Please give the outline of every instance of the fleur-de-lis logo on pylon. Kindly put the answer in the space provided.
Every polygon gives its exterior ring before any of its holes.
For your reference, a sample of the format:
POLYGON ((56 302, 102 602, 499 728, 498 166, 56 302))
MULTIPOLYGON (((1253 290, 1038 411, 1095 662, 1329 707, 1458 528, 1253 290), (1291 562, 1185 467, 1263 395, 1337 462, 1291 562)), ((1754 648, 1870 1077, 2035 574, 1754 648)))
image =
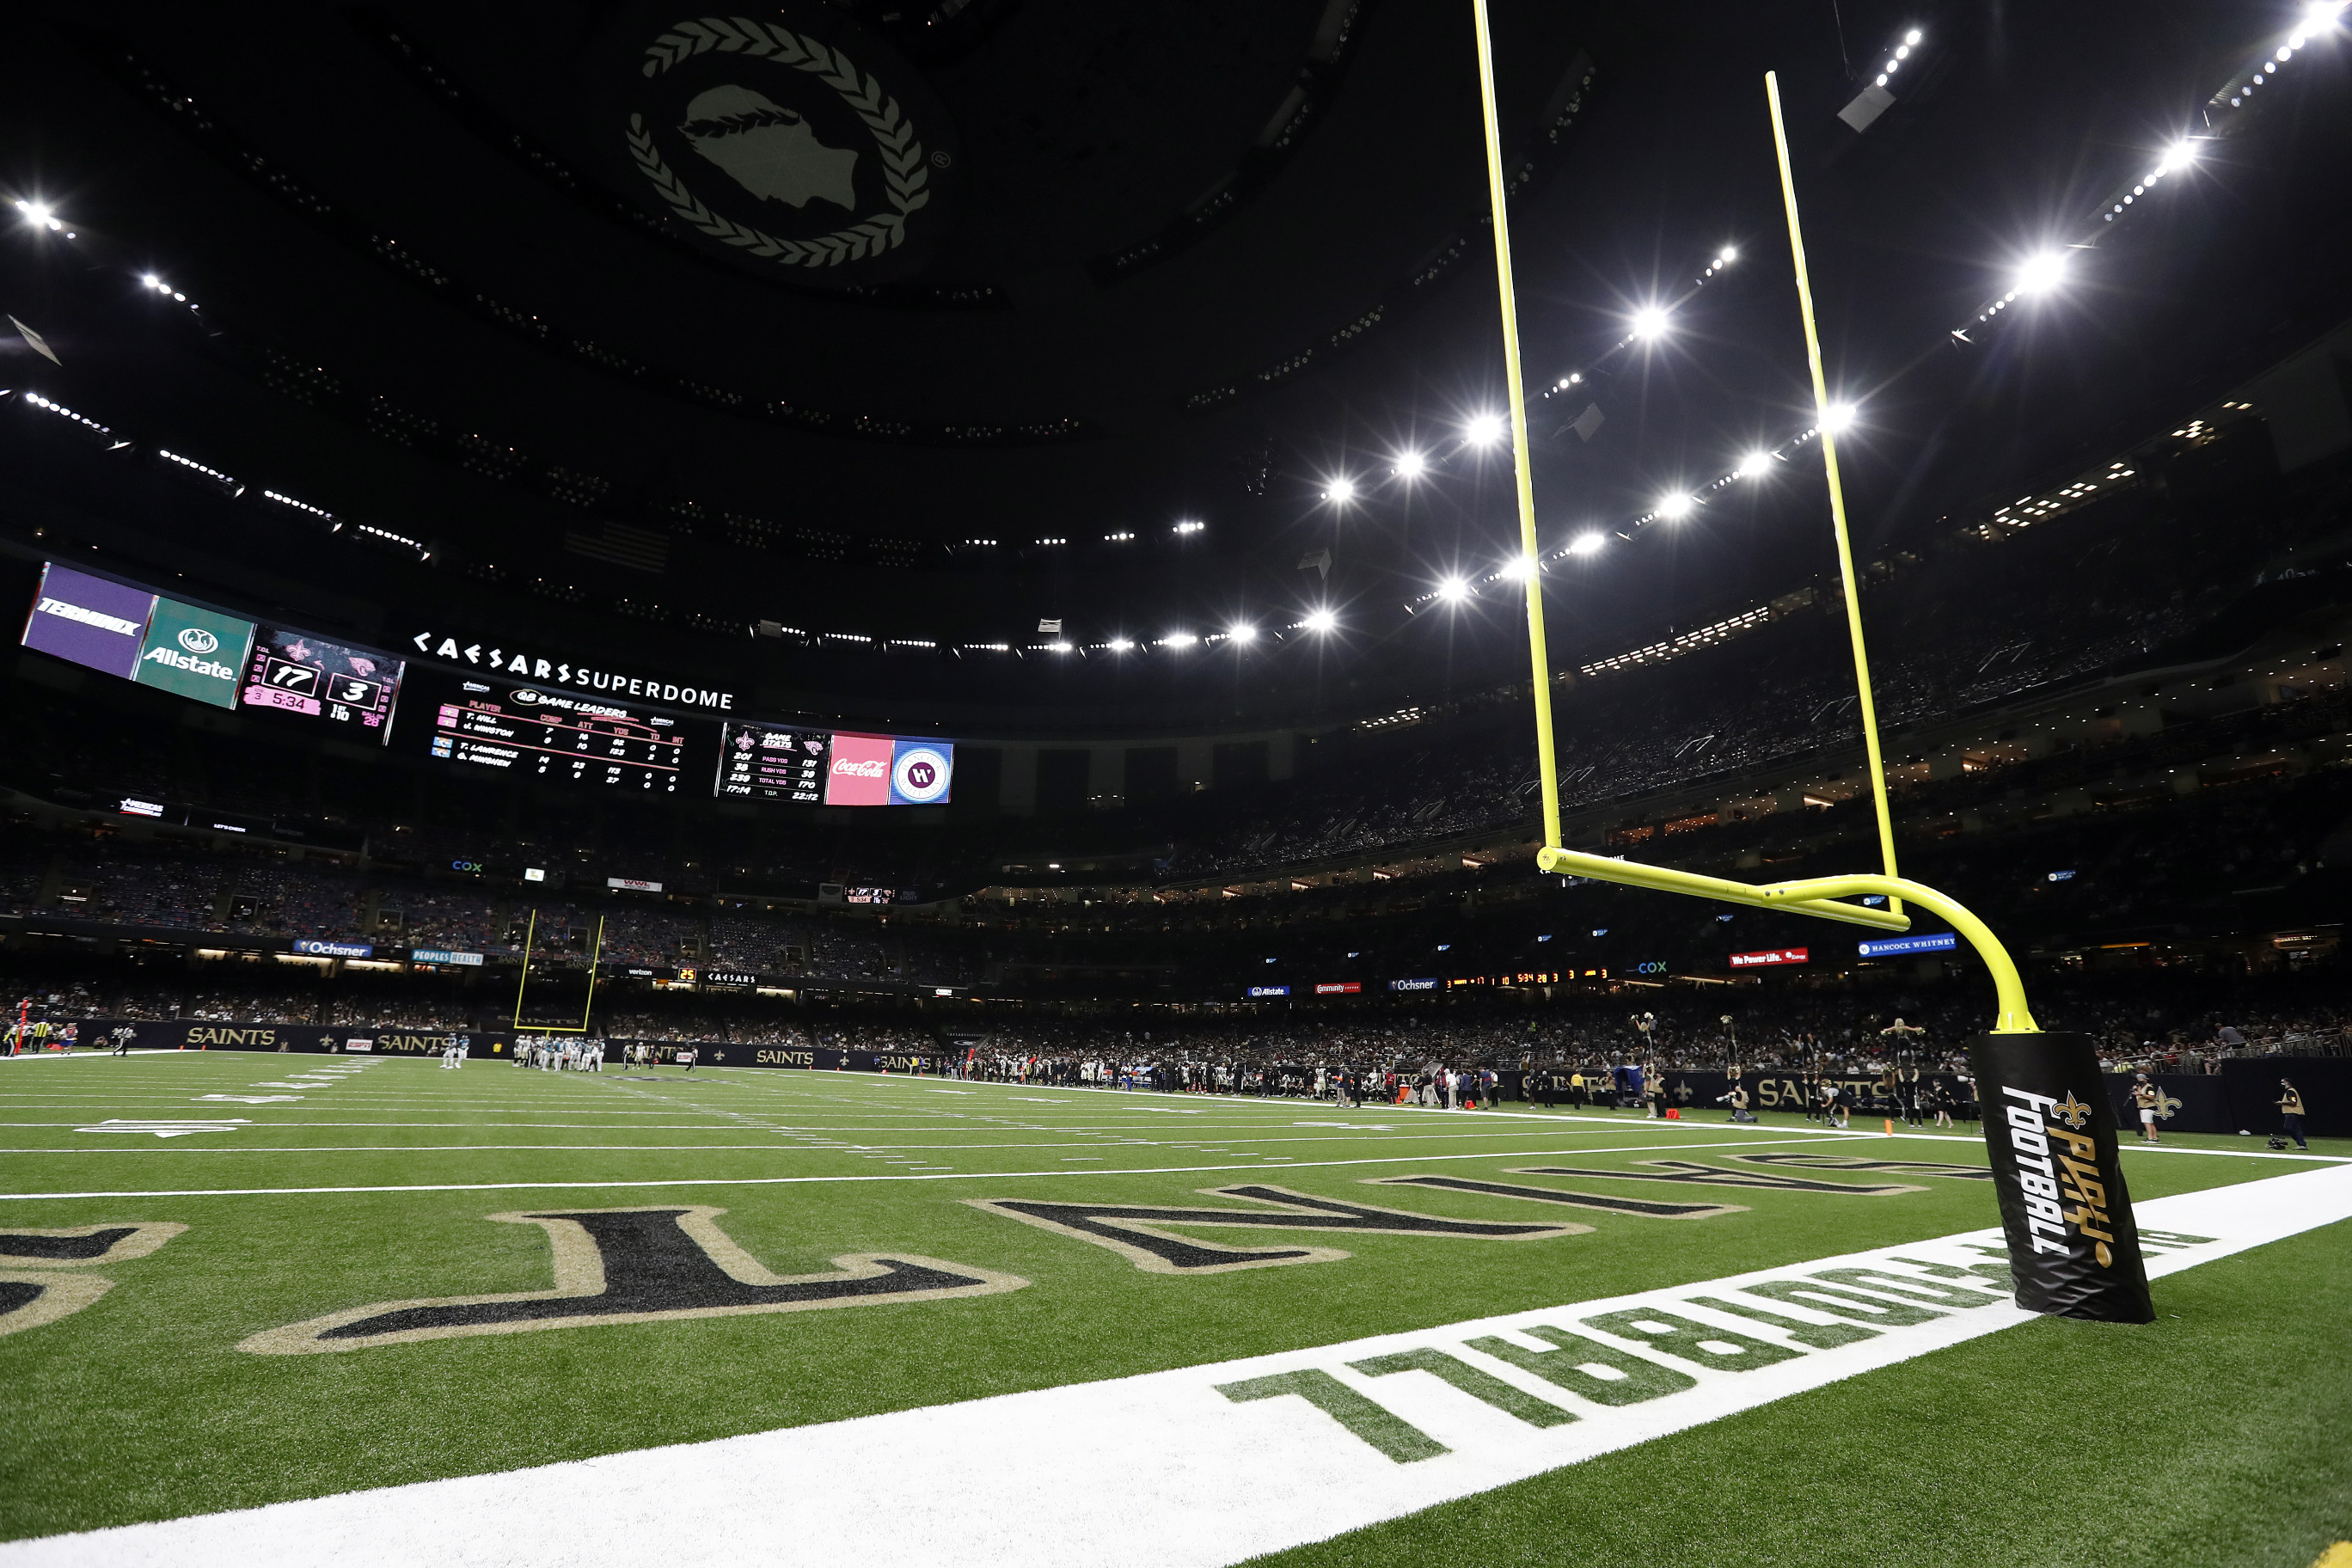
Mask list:
POLYGON ((2075 1130, 2081 1129, 2091 1116, 2091 1107, 2077 1100, 2070 1091, 2065 1100, 2053 1106, 2050 1113, 2053 1118, 2075 1130))

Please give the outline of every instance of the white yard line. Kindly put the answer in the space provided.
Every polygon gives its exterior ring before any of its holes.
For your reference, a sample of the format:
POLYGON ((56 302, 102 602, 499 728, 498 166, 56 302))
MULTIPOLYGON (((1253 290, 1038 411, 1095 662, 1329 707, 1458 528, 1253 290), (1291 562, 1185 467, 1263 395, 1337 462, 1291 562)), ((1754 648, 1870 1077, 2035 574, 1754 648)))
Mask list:
MULTIPOLYGON (((1517 1152, 1510 1153, 1422 1154, 1316 1162, 1286 1161, 1277 1166, 1259 1162, 1099 1170, 1079 1173, 1062 1171, 966 1172, 947 1175, 886 1175, 863 1173, 799 1176, 678 1178, 650 1180, 553 1181, 495 1183, 272 1187, 268 1188, 24 1193, 0 1193, 0 1201, 143 1198, 510 1190, 628 1189, 940 1180, 987 1181, 1050 1177, 1212 1173, 1234 1170, 1295 1170, 1503 1158, 1528 1159, 1628 1152, 1653 1153, 1678 1149, 1717 1147, 1727 1145, 1683 1143, 1517 1152)), ((1764 1142, 1800 1142, 1799 1136, 1764 1142)), ((1740 1140, 1737 1146, 1750 1146, 1756 1140, 1740 1140)))
MULTIPOLYGON (((1347 1532, 1700 1426, 2033 1321, 2012 1304, 1964 1289, 2000 1233, 1983 1230, 1650 1291, 1229 1362, 581 1460, 0 1545, 5 1568, 247 1568, 250 1563, 393 1568, 426 1561, 459 1568, 536 1568, 646 1561, 679 1568, 879 1562, 1069 1568, 1217 1568, 1347 1532), (1748 1285, 1797 1281, 1832 1268, 1852 1302, 1856 1268, 1865 1300, 1923 1289, 1937 1303, 1923 1322, 1879 1323, 1867 1338, 1822 1349, 1796 1336, 1845 1321, 1811 1303, 1740 1294, 1748 1285), (1603 1405, 1538 1374, 1580 1354, 1545 1333, 1580 1335, 1606 1366, 1648 1368, 1649 1397, 1603 1405), (1670 1352, 1638 1327, 1667 1317, 1717 1336, 1670 1352), (1771 1311, 1790 1326, 1772 1326, 1694 1300, 1728 1298, 1771 1311)), ((2352 1171, 2329 1167, 2140 1205, 2143 1223, 2201 1238, 2149 1258, 2154 1279, 2352 1217, 2352 1171)))
MULTIPOLYGON (((1193 1150, 1196 1141, 1139 1141, 1123 1139, 1108 1145, 1097 1139, 982 1142, 926 1142, 839 1144, 805 1142, 751 1145, 637 1145, 634 1144, 469 1146, 451 1147, 598 1148, 623 1151, 639 1148, 755 1147, 823 1151, 835 1147, 860 1152, 904 1152, 1045 1151, 1060 1147, 1101 1147, 1193 1150)), ((1474 1142, 1506 1144, 1540 1137, 1535 1132, 1508 1135, 1479 1133, 1409 1135, 1380 1140, 1384 1144, 1474 1142)), ((1362 1136, 1325 1134, 1309 1137, 1223 1140, 1259 1146, 1303 1143, 1362 1143, 1362 1136)), ((293 1143, 246 1146, 244 1152, 300 1154, 328 1152, 325 1148, 293 1143)), ((341 1124, 274 1122, 252 1120, 252 1131, 275 1131, 329 1125, 377 1126, 383 1124, 350 1123, 341 1124)), ((89 1152, 90 1149, 0 1149, 0 1157, 11 1154, 89 1152)), ((33 1124, 0 1124, 25 1127, 80 1127, 82 1121, 33 1124)), ((383 1145, 368 1147, 387 1152, 434 1146, 383 1145)), ((1518 1157, 1507 1147, 1496 1149, 1496 1157, 1518 1157)), ((730 1130, 713 1129, 715 1135, 730 1130)), ((779 1135, 793 1136, 780 1128, 779 1135)), ((1670 1148, 1695 1145, 1658 1145, 1670 1148)))

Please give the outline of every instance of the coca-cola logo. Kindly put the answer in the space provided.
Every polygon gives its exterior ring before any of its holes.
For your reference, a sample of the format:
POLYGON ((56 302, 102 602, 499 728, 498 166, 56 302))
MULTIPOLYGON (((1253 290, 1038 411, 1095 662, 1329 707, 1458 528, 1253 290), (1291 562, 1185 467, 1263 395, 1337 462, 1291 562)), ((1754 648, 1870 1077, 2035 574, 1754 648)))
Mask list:
POLYGON ((878 779, 884 777, 887 770, 884 763, 879 760, 855 760, 837 757, 832 763, 832 773, 836 776, 878 779))

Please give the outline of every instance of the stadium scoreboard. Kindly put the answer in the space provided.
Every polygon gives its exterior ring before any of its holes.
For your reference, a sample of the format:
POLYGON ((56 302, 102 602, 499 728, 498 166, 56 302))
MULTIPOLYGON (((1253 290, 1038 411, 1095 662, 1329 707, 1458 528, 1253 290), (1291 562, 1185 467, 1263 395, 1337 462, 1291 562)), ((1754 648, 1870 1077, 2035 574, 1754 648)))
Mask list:
POLYGON ((404 665, 397 658, 337 645, 294 630, 264 627, 258 632, 239 698, 240 705, 372 733, 380 743, 388 738, 404 665))
POLYGON ((834 806, 945 805, 950 800, 954 746, 945 742, 732 721, 723 725, 714 794, 722 798, 750 798, 834 806))
POLYGON ((722 798, 752 798, 814 805, 824 802, 832 738, 828 733, 740 721, 724 726, 715 795, 722 798))
POLYGON ((341 646, 292 629, 270 627, 217 609, 176 600, 138 584, 122 583, 50 562, 45 564, 39 590, 21 640, 24 647, 208 705, 343 727, 386 741, 404 669, 398 657, 341 646))
POLYGON ((645 793, 675 794, 683 770, 688 738, 680 721, 596 699, 527 687, 461 679, 433 694, 416 709, 432 725, 425 740, 426 755, 460 765, 645 793))
MULTIPOLYGON (((506 668, 514 676, 529 662, 538 681, 410 666, 403 658, 266 624, 57 563, 47 563, 20 641, 26 647, 177 696, 311 729, 391 742, 397 713, 403 752, 462 766, 648 794, 676 795, 682 778, 702 778, 714 739, 718 747, 714 795, 825 806, 942 805, 950 803, 955 745, 944 741, 732 721, 716 723, 639 704, 633 693, 642 684, 649 700, 731 704, 732 696, 629 679, 626 699, 562 689, 563 684, 609 679, 601 673, 515 656, 506 668)), ((472 659, 478 650, 446 639, 445 653, 472 659)))

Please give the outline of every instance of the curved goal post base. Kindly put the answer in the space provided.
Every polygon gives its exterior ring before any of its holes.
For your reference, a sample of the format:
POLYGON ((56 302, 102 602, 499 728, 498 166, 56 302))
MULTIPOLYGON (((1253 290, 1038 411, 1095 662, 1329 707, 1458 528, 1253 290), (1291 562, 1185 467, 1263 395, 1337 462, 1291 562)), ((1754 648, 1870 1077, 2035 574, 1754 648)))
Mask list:
POLYGON ((2147 1323, 2155 1318, 2131 1205, 2118 1160, 2116 1126, 2091 1036, 2065 1033, 1987 1034, 1970 1042, 1969 1053, 2019 1306, 2030 1310, 2085 1321, 2147 1323))
POLYGON ((1895 931, 1909 930, 1908 915, 1843 900, 1873 896, 1903 900, 1943 918, 1984 960, 1995 981, 1999 1009, 1994 1027, 1972 1040, 1969 1051, 2019 1307, 2029 1310, 2093 1321, 2154 1321, 2135 1221, 2118 1158, 2116 1122, 2089 1036, 2040 1031, 2028 1010, 2021 976, 2004 946, 1973 912, 1937 890, 1905 879, 1859 874, 1756 885, 1547 846, 1537 854, 1540 870, 1895 931))

